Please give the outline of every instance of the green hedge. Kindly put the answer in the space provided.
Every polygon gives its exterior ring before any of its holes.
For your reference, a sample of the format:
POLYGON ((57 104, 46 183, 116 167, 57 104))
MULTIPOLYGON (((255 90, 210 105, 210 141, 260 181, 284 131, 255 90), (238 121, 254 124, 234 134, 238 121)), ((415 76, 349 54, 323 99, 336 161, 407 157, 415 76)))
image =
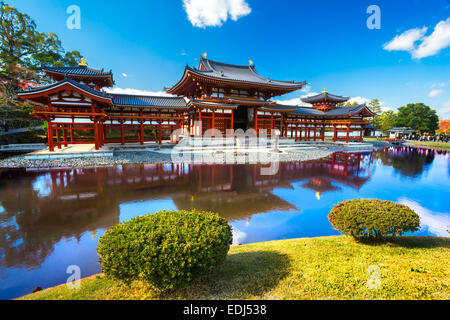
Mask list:
POLYGON ((335 206, 331 211, 328 217, 333 227, 342 233, 357 238, 383 238, 389 236, 398 236, 406 232, 418 231, 420 224, 420 216, 407 206, 387 201, 377 200, 362 199, 358 200, 345 201, 335 206))
POLYGON ((135 280, 145 280, 156 289, 161 290, 180 288, 190 285, 196 279, 214 271, 224 262, 232 241, 232 231, 227 221, 215 213, 193 210, 191 211, 163 211, 148 215, 138 217, 109 229, 104 236, 100 239, 97 251, 100 257, 99 261, 105 275, 127 282, 135 280))

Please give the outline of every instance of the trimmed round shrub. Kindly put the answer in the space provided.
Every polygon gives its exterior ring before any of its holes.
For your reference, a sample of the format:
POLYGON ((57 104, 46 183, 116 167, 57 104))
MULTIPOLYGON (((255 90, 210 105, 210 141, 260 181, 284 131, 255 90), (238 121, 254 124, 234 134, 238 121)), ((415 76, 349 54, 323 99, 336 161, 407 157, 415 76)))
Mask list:
POLYGON ((344 234, 352 236, 356 238, 371 238, 380 239, 389 236, 397 236, 401 235, 405 232, 419 231, 420 221, 418 214, 405 205, 398 204, 388 201, 363 199, 358 200, 345 201, 335 206, 331 211, 328 218, 335 229, 344 234))
POLYGON ((188 286, 196 279, 214 271, 224 262, 232 242, 232 233, 231 228, 225 219, 214 213, 194 210, 190 211, 163 211, 148 215, 138 217, 109 229, 100 240, 97 250, 100 257, 99 261, 105 275, 129 283, 134 280, 145 280, 154 288, 158 290, 176 289, 188 286))

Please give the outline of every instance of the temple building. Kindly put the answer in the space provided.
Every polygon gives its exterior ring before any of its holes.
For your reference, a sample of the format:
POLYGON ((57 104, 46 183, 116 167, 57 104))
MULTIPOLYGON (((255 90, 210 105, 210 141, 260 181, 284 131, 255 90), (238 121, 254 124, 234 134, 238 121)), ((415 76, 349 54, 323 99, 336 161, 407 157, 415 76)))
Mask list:
POLYGON ((348 98, 332 95, 325 91, 321 94, 303 99, 303 103, 310 103, 311 107, 279 105, 270 99, 302 89, 307 82, 283 81, 266 78, 258 74, 252 62, 247 66, 226 64, 207 59, 201 55, 198 69, 186 66, 180 80, 165 91, 172 96, 144 96, 107 93, 104 88, 114 87, 113 73, 89 68, 83 58, 79 66, 63 67, 53 67, 43 66, 42 71, 55 81, 50 84, 18 92, 18 96, 39 105, 34 107, 32 114, 47 123, 49 151, 54 151, 55 147, 60 148, 69 144, 94 143, 97 150, 107 143, 138 143, 143 144, 147 141, 154 141, 161 144, 164 137, 170 136, 175 129, 182 135, 202 135, 209 129, 216 129, 224 133, 228 130, 241 130, 255 129, 258 133, 264 130, 268 135, 278 129, 282 137, 290 137, 296 140, 325 140, 325 131, 333 131, 333 141, 342 140, 347 142, 354 140, 362 141, 363 129, 368 123, 367 119, 375 115, 364 105, 338 108, 337 103, 347 102, 348 98))

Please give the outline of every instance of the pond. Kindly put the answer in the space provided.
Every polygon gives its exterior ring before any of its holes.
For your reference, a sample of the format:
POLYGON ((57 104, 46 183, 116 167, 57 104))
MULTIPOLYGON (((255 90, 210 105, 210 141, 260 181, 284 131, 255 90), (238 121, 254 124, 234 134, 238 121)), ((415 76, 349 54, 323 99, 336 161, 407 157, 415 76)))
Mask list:
POLYGON ((300 163, 281 163, 275 175, 263 175, 261 165, 228 165, 156 164, 89 169, 15 170, 0 170, 0 299, 10 299, 30 293, 37 286, 44 288, 66 282, 69 275, 65 272, 70 265, 80 266, 82 278, 101 272, 95 248, 99 239, 109 227, 137 216, 158 211, 195 208, 216 211, 229 220, 233 227, 234 245, 290 238, 338 235, 329 223, 327 216, 332 206, 344 200, 358 198, 376 198, 406 204, 421 215, 422 229, 415 235, 428 236, 449 236, 450 222, 450 157, 446 152, 402 147, 379 150, 372 153, 337 153, 325 159, 300 163))

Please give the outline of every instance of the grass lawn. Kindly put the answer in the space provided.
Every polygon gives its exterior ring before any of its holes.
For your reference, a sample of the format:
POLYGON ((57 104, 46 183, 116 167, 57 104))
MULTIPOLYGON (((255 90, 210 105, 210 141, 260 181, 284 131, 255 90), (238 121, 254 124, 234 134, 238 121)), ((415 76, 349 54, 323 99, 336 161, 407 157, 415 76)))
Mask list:
POLYGON ((450 151, 450 143, 442 142, 435 142, 417 141, 408 141, 406 142, 412 146, 429 148, 433 149, 446 151, 450 151))
POLYGON ((84 279, 79 290, 70 290, 64 285, 26 296, 22 299, 450 299, 449 285, 450 279, 449 259, 450 255, 450 238, 416 237, 403 237, 388 243, 374 245, 359 243, 348 236, 316 238, 277 241, 232 247, 225 263, 219 271, 200 280, 191 287, 186 289, 160 294, 154 291, 144 283, 136 282, 128 286, 100 275, 84 279), (367 270, 373 265, 378 266, 380 270, 381 289, 368 289, 366 285, 370 275, 367 270))

